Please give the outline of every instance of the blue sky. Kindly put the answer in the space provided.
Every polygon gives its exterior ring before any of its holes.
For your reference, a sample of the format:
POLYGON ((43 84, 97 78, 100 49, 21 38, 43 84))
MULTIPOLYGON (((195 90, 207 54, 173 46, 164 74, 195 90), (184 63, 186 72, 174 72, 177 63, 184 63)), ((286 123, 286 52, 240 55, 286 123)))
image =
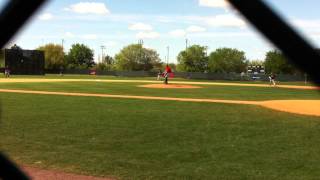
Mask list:
MULTIPOLYGON (((237 15, 236 11, 231 8, 222 0, 63 0, 53 0, 40 10, 28 24, 8 45, 15 43, 26 49, 33 49, 41 45, 48 43, 52 43, 61 44, 63 38, 66 53, 73 43, 82 43, 87 45, 94 50, 96 61, 98 61, 101 54, 101 44, 106 47, 105 53, 113 56, 117 53, 125 46, 132 43, 137 43, 139 39, 143 39, 145 47, 154 49, 160 54, 160 58, 164 60, 167 53, 167 46, 170 47, 169 62, 176 62, 176 57, 179 52, 185 48, 185 39, 188 39, 189 45, 196 44, 200 44, 208 47, 210 52, 220 47, 225 47, 236 48, 245 51, 248 59, 264 59, 265 52, 273 48, 269 43, 237 15)), ((278 10, 295 26, 299 28, 301 32, 311 40, 315 46, 320 46, 320 14, 317 8, 319 7, 320 1, 316 0, 265 0, 278 10)), ((0 7, 7 1, 0 0, 0 7)))

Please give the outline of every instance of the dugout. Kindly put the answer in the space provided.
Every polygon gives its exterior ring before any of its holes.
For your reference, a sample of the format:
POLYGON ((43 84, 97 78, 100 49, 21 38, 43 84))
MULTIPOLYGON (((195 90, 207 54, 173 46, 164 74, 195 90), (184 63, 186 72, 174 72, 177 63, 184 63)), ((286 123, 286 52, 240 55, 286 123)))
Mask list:
POLYGON ((4 67, 8 67, 10 70, 10 74, 17 75, 44 75, 45 73, 45 60, 44 52, 42 51, 36 50, 32 50, 12 49, 5 49, 4 52, 4 67))

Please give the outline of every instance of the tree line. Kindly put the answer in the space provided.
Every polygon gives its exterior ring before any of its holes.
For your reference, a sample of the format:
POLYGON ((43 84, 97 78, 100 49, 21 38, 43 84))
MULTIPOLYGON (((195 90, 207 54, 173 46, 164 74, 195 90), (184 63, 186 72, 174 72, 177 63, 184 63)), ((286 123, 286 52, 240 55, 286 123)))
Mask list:
POLYGON ((264 60, 253 60, 249 61, 246 57, 245 52, 237 49, 231 48, 219 48, 212 52, 208 55, 206 46, 194 45, 185 50, 180 52, 177 59, 178 61, 177 70, 185 72, 203 72, 226 73, 237 73, 246 72, 249 66, 255 66, 264 67, 266 73, 287 74, 302 74, 294 65, 292 65, 289 61, 279 50, 273 50, 267 52, 264 60))
MULTIPOLYGON (((107 70, 130 71, 157 71, 163 68, 166 64, 162 62, 158 54, 155 50, 146 48, 141 44, 131 44, 124 47, 113 57, 106 55, 101 62, 97 63, 94 62, 94 51, 84 44, 73 44, 68 53, 65 53, 61 45, 51 43, 38 47, 37 50, 41 50, 45 52, 45 68, 49 70, 59 70, 61 67, 67 69, 88 69, 107 70)), ((219 48, 209 54, 207 46, 196 45, 192 45, 179 53, 177 57, 177 64, 170 64, 173 70, 181 72, 196 72, 231 73, 239 73, 247 71, 248 66, 264 66, 267 73, 288 74, 293 74, 302 73, 290 63, 288 60, 279 50, 274 50, 267 52, 264 60, 248 60, 244 51, 232 48, 219 48)))

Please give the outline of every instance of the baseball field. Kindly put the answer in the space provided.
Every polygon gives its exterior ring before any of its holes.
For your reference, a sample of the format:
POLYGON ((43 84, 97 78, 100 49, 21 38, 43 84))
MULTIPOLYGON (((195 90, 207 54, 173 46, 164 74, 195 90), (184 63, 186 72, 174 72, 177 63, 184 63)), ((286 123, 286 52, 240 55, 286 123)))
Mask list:
POLYGON ((76 76, 66 75, 62 77, 55 75, 45 76, 16 76, 8 79, 0 78, 1 117, 0 128, 0 148, 21 166, 31 167, 48 170, 116 179, 317 179, 320 175, 320 91, 317 87, 299 82, 282 83, 274 87, 265 82, 240 82, 202 81, 175 79, 165 85, 153 78, 128 78, 101 76, 76 76))

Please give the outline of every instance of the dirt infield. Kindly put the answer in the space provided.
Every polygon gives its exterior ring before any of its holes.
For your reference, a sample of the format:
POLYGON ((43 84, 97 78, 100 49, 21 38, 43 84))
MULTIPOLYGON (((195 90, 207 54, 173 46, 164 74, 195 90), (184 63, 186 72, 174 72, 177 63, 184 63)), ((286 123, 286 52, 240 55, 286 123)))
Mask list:
POLYGON ((185 85, 169 84, 148 84, 146 85, 141 85, 137 87, 141 87, 150 88, 163 89, 193 89, 204 88, 199 86, 185 85))
POLYGON ((227 100, 207 99, 185 98, 162 97, 150 96, 143 96, 121 95, 104 94, 84 93, 57 92, 42 91, 24 90, 0 89, 0 92, 9 93, 35 94, 52 95, 74 96, 93 97, 117 98, 128 99, 132 99, 155 100, 173 101, 192 102, 199 102, 216 103, 239 104, 252 105, 256 105, 275 110, 304 115, 320 116, 320 100, 284 100, 262 101, 249 101, 227 100))
MULTIPOLYGON (((36 83, 45 82, 101 82, 122 83, 148 83, 159 84, 163 83, 161 81, 141 80, 116 80, 96 79, 50 79, 32 78, 26 79, 28 78, 0 78, 0 83, 27 83, 38 82, 36 83)), ((194 85, 206 85, 227 86, 233 86, 254 87, 267 87, 274 88, 273 86, 269 86, 269 84, 255 84, 235 83, 230 83, 210 82, 202 82, 182 81, 170 81, 175 84, 194 85)), ((312 86, 307 86, 287 85, 278 85, 275 87, 280 88, 296 89, 315 90, 320 90, 320 87, 312 86)))
POLYGON ((272 101, 265 101, 261 103, 261 106, 271 109, 281 111, 298 114, 305 115, 307 115, 320 116, 320 100, 274 100, 272 101))
POLYGON ((32 167, 28 167, 26 166, 21 168, 28 174, 28 176, 34 180, 113 180, 109 178, 103 178, 95 177, 91 176, 79 175, 57 171, 53 170, 45 170, 32 167))

